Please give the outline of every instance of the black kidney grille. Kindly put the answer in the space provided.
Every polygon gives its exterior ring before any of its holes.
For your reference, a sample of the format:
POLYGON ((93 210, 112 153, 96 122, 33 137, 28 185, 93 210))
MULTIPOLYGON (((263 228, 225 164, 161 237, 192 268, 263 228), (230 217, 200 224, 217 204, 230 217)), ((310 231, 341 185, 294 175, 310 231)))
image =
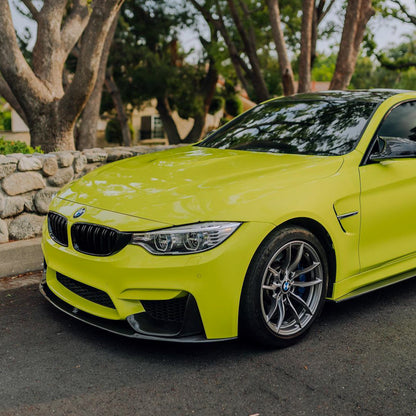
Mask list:
POLYGON ((183 297, 169 300, 159 301, 141 301, 142 304, 146 312, 153 318, 157 320, 182 323, 184 319, 185 312, 188 296, 183 297))
POLYGON ((65 217, 54 212, 48 212, 48 227, 49 233, 52 239, 59 244, 64 246, 68 246, 67 220, 65 217))
POLYGON ((74 247, 76 250, 86 254, 100 256, 109 256, 119 251, 129 243, 131 239, 131 233, 123 233, 111 228, 106 227, 93 224, 81 223, 77 223, 72 226, 71 231, 72 242, 74 247))
POLYGON ((103 291, 80 282, 70 278, 58 272, 57 271, 56 275, 58 282, 72 292, 85 299, 103 306, 115 309, 115 307, 111 299, 108 294, 103 291))

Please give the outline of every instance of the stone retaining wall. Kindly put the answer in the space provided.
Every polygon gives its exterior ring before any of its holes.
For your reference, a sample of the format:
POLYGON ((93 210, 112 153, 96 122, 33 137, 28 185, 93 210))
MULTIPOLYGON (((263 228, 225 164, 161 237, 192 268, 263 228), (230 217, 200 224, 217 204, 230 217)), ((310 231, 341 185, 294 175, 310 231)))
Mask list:
POLYGON ((98 149, 89 149, 82 152, 76 151, 67 151, 44 154, 36 153, 32 155, 16 154, 0 155, 0 244, 13 240, 21 240, 39 236, 41 232, 42 224, 52 198, 60 188, 72 180, 78 178, 104 164, 118 160, 138 155, 167 149, 175 146, 135 146, 98 149))

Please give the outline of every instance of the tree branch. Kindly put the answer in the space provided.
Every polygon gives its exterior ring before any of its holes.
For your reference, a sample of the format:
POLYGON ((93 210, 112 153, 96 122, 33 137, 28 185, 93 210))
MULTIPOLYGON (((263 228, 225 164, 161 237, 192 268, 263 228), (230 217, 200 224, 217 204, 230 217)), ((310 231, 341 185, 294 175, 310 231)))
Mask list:
POLYGON ((239 1, 239 3, 242 9, 243 15, 246 21, 245 22, 241 19, 240 14, 234 1, 235 0, 227 0, 227 2, 231 15, 244 46, 245 51, 251 66, 250 76, 255 93, 257 101, 263 101, 269 98, 269 93, 262 73, 260 64, 257 53, 256 43, 256 39, 252 25, 249 11, 247 7, 243 2, 239 1))
POLYGON ((72 82, 59 104, 60 112, 69 120, 78 117, 93 89, 95 84, 101 58, 102 51, 106 37, 111 25, 121 6, 124 0, 104 0, 95 2, 92 7, 92 13, 83 34, 80 53, 77 63, 77 67, 72 82))
POLYGON ((65 10, 66 0, 44 0, 43 6, 38 15, 38 22, 36 42, 33 49, 32 60, 32 68, 37 77, 42 80, 49 90, 52 95, 59 98, 63 95, 62 78, 62 72, 65 60, 62 56, 60 46, 61 42, 60 31, 60 26, 65 10))
POLYGON ((29 66, 19 48, 16 37, 15 31, 13 26, 9 4, 8 0, 0 0, 0 7, 1 11, 0 16, 0 71, 14 95, 18 100, 25 114, 30 114, 34 97, 41 97, 50 96, 49 92, 42 83, 35 75, 29 66))
POLYGON ((267 4, 269 11, 269 15, 272 31, 274 41, 278 58, 283 87, 284 95, 293 95, 295 92, 295 86, 292 66, 289 58, 287 52, 286 42, 284 36, 281 24, 280 6, 278 0, 267 0, 267 4))
POLYGON ((227 0, 228 5, 234 22, 238 31, 243 42, 243 43, 248 51, 251 50, 251 46, 252 46, 250 43, 248 34, 240 17, 235 4, 233 0, 227 0))
POLYGON ((325 4, 326 0, 321 0, 319 6, 318 4, 317 13, 317 24, 319 25, 326 16, 334 4, 335 2, 335 0, 331 0, 325 10, 325 4))
POLYGON ((26 124, 28 124, 27 120, 26 115, 23 110, 7 83, 1 75, 0 76, 0 94, 20 116, 26 124))
POLYGON ((31 0, 21 0, 22 2, 26 7, 29 11, 35 21, 38 21, 39 13, 39 12, 34 5, 31 0))
POLYGON ((88 5, 86 0, 76 0, 72 9, 68 17, 67 17, 61 30, 61 35, 62 45, 64 49, 64 53, 67 57, 71 52, 80 36, 80 35, 84 30, 88 22, 90 14, 88 5))
POLYGON ((237 76, 243 87, 247 92, 248 88, 248 85, 243 73, 242 70, 250 77, 250 70, 244 61, 239 55, 237 49, 228 32, 225 25, 223 18, 222 12, 218 1, 215 1, 216 9, 218 15, 218 19, 213 18, 212 14, 204 7, 200 3, 195 0, 189 0, 193 5, 203 16, 207 23, 212 25, 221 35, 229 51, 231 61, 233 65, 236 72, 237 76))
POLYGON ((398 5, 401 12, 406 16, 408 20, 405 19, 405 18, 397 16, 397 14, 395 17, 400 20, 406 23, 411 23, 415 25, 416 25, 416 16, 411 15, 407 8, 398 0, 391 0, 394 4, 398 5))
POLYGON ((394 60, 394 61, 389 59, 383 54, 379 55, 376 55, 377 59, 383 67, 384 67, 390 70, 397 70, 404 69, 406 70, 411 68, 416 67, 416 60, 412 60, 404 58, 399 58, 394 60))

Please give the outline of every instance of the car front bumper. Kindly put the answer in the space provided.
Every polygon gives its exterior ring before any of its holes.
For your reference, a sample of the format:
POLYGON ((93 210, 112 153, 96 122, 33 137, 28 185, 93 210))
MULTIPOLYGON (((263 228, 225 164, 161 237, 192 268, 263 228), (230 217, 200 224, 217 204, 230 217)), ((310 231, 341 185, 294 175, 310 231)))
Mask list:
MULTIPOLYGON (((84 254, 75 250, 70 239, 67 248, 53 241, 45 225, 42 244, 46 264, 45 273, 40 292, 55 306, 73 317, 108 331, 135 338, 195 342, 212 341, 235 338, 238 334, 238 318, 240 297, 245 275, 253 255, 263 239, 272 229, 274 225, 263 223, 244 223, 230 238, 214 249, 199 254, 162 256, 152 255, 140 246, 128 245, 119 252, 108 257, 101 257, 84 254)), ((68 217, 68 230, 75 221, 68 217)), ((78 204, 71 203, 71 212, 77 208, 78 204)), ((119 224, 122 230, 126 226, 119 224)))

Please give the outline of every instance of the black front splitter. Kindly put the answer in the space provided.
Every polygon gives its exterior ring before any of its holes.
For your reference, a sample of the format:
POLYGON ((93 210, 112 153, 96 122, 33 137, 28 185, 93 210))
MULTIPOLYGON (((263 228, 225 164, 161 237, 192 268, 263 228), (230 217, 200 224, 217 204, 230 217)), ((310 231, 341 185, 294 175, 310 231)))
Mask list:
POLYGON ((195 335, 176 337, 167 337, 146 335, 137 332, 124 320, 119 321, 106 319, 95 316, 75 308, 58 297, 49 288, 45 279, 43 279, 40 284, 40 291, 45 298, 53 305, 60 310, 76 319, 93 326, 115 334, 131 338, 154 341, 163 341, 181 343, 208 343, 224 341, 228 341, 236 338, 214 339, 207 339, 202 335, 195 335))

